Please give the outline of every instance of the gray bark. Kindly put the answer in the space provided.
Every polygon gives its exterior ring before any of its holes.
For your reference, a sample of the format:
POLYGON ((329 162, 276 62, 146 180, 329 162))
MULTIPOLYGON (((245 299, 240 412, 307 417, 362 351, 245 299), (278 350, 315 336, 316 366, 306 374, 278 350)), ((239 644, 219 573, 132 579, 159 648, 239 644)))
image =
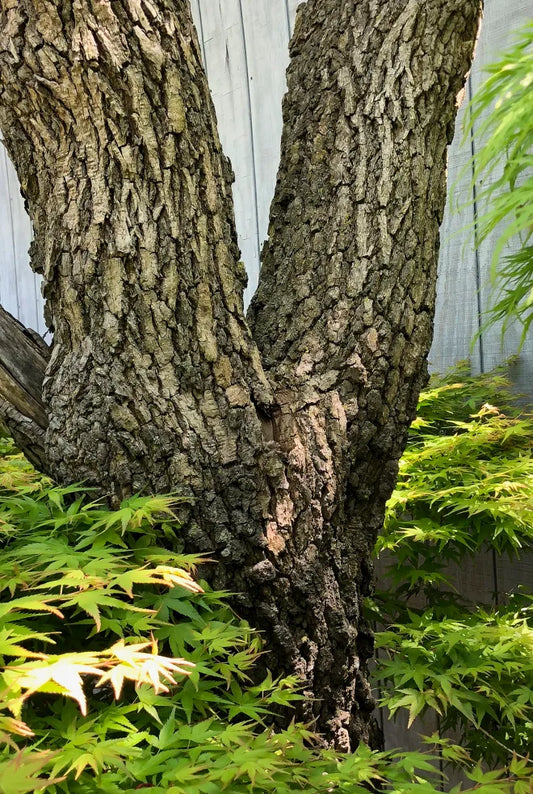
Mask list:
POLYGON ((424 377, 431 334, 439 224, 444 206, 446 145, 453 129, 455 101, 470 63, 480 10, 479 0, 310 0, 300 11, 292 44, 281 163, 259 289, 246 325, 241 297, 245 278, 236 243, 231 198, 231 169, 222 152, 187 0, 76 0, 71 5, 45 0, 0 0, 0 123, 34 222, 33 267, 44 275, 48 320, 55 334, 44 386, 47 460, 59 481, 84 480, 101 488, 112 501, 133 492, 177 491, 196 499, 182 513, 186 548, 217 554, 215 584, 240 592, 236 607, 266 632, 274 672, 298 672, 309 695, 298 716, 313 721, 339 748, 369 737, 369 718, 374 704, 365 675, 373 641, 361 613, 361 601, 372 585, 370 555, 424 377))

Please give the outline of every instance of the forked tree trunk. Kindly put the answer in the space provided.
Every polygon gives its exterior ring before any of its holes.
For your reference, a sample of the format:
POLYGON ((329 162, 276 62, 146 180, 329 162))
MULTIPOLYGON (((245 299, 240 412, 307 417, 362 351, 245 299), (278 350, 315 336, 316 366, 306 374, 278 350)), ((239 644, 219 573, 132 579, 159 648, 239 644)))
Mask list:
POLYGON ((367 737, 373 703, 365 673, 373 642, 361 614, 361 601, 372 585, 370 556, 426 370, 425 359, 431 339, 439 228, 445 200, 446 144, 451 140, 456 100, 471 60, 481 0, 310 0, 300 10, 292 44, 281 163, 259 289, 246 325, 242 302, 244 272, 237 248, 231 199, 231 169, 222 152, 187 0, 73 0, 0 0, 0 126, 18 172, 34 227, 32 266, 44 275, 47 317, 55 336, 43 397, 49 422, 46 439, 47 466, 59 480, 96 483, 113 501, 133 492, 176 491, 197 498, 183 513, 186 547, 217 555, 216 583, 241 592, 237 607, 267 634, 273 670, 301 674, 309 697, 300 712, 341 748, 367 737))

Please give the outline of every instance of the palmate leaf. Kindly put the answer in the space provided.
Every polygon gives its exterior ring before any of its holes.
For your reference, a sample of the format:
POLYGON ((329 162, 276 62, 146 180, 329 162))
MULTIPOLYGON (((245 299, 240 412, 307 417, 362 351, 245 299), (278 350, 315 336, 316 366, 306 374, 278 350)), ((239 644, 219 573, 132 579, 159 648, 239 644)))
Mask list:
MULTIPOLYGON (((101 630, 102 609, 108 613, 126 610, 154 615, 154 610, 137 606, 132 603, 134 587, 145 585, 165 587, 171 590, 178 587, 192 593, 203 593, 203 588, 193 580, 188 571, 171 565, 144 565, 140 568, 125 561, 103 556, 103 558, 75 561, 83 567, 58 569, 54 565, 40 572, 36 566, 25 576, 25 587, 37 591, 46 591, 48 597, 39 599, 26 596, 0 604, 0 620, 14 610, 21 609, 49 612, 61 618, 64 611, 74 608, 82 610, 94 620, 97 631, 101 630), (55 590, 57 595, 49 597, 55 590)), ((12 563, 8 557, 4 562, 7 568, 12 563)), ((35 544, 32 544, 31 554, 36 554, 35 544)), ((0 564, 0 584, 2 580, 2 568, 0 564)))
POLYGON ((34 612, 39 612, 48 613, 60 618, 64 615, 57 607, 53 605, 54 598, 46 598, 42 599, 37 596, 24 596, 16 599, 12 599, 8 602, 0 603, 0 619, 15 611, 34 612))
POLYGON ((422 708, 441 712, 440 726, 461 730, 474 757, 506 762, 514 749, 525 756, 531 749, 533 738, 533 615, 524 594, 514 600, 520 609, 478 610, 441 585, 439 577, 448 574, 450 560, 460 564, 465 555, 491 549, 516 555, 533 541, 533 418, 514 407, 505 378, 484 376, 478 380, 462 376, 450 383, 439 381, 420 397, 420 422, 411 430, 409 444, 401 464, 397 489, 389 505, 385 530, 377 549, 388 550, 389 575, 387 592, 376 594, 379 622, 395 621, 377 636, 377 646, 384 649, 376 675, 390 711, 406 710, 412 716, 422 708), (410 613, 406 605, 417 604, 410 613))
POLYGON ((183 497, 168 495, 156 495, 147 497, 133 496, 123 501, 119 509, 112 511, 103 510, 99 512, 93 511, 91 517, 91 530, 97 532, 115 527, 120 528, 123 535, 126 531, 134 531, 142 528, 144 523, 153 524, 161 521, 162 517, 170 518, 177 522, 177 518, 172 507, 181 502, 188 501, 183 497))
POLYGON ((111 609, 116 609, 142 613, 147 614, 153 613, 153 611, 145 608, 126 603, 121 599, 108 594, 100 589, 94 590, 85 590, 79 591, 71 595, 64 602, 64 608, 71 607, 76 607, 82 610, 86 613, 94 620, 97 632, 101 630, 101 617, 100 608, 105 607, 111 609))
POLYGON ((8 760, 0 761, 0 791, 4 794, 27 794, 31 792, 42 791, 46 788, 62 781, 63 777, 53 779, 49 777, 44 778, 40 777, 40 773, 49 766, 56 753, 47 751, 31 751, 21 750, 13 755, 8 760))
MULTIPOLYGON (((495 410, 484 409, 471 417, 469 422, 447 422, 434 428, 434 432, 415 436, 402 461, 397 489, 388 507, 386 529, 378 544, 383 548, 398 548, 414 541, 430 545, 436 541, 445 557, 454 559, 462 546, 473 551, 480 550, 484 543, 495 543, 499 551, 509 551, 528 545, 533 539, 533 463, 532 451, 533 423, 529 417, 517 418, 506 416, 495 410), (413 538, 402 536, 402 528, 412 528, 413 538), (406 513, 409 521, 401 520, 406 513)), ((457 391, 467 393, 466 386, 457 391)))
POLYGON ((430 706, 445 715, 457 712, 476 727, 483 723, 486 715, 502 724, 514 726, 517 719, 525 720, 533 715, 529 696, 533 687, 533 630, 521 614, 480 613, 461 619, 432 621, 427 613, 420 616, 411 614, 411 622, 394 626, 379 635, 378 644, 393 651, 392 656, 381 661, 376 676, 378 680, 390 679, 394 686, 383 697, 392 712, 400 708, 408 708, 412 716, 430 706))
POLYGON ((54 640, 49 634, 41 632, 29 630, 26 626, 14 624, 0 628, 0 656, 11 656, 21 658, 42 658, 45 654, 28 650, 18 643, 30 641, 54 644, 54 640))
POLYGON ((0 737, 0 741, 9 744, 10 734, 14 734, 26 738, 34 736, 34 733, 30 727, 23 721, 10 717, 0 715, 0 737))
POLYGON ((84 775, 85 779, 94 780, 94 774, 99 776, 104 773, 110 768, 118 768, 123 770, 126 762, 131 762, 142 757, 143 753, 139 746, 147 740, 147 734, 142 731, 133 731, 125 736, 115 736, 111 739, 103 740, 95 734, 90 735, 84 734, 82 743, 81 738, 66 743, 54 761, 51 771, 51 775, 62 775, 69 776, 73 771, 75 780, 81 777, 86 770, 90 770, 91 776, 84 775))
POLYGON ((175 674, 187 676, 195 666, 193 662, 182 659, 171 659, 157 654, 157 647, 156 642, 125 645, 124 640, 120 640, 110 648, 108 653, 111 658, 111 669, 103 673, 98 682, 97 686, 101 686, 108 681, 112 684, 117 700, 120 696, 124 680, 134 681, 137 685, 147 683, 151 685, 156 693, 170 691, 163 681, 176 685, 175 674), (143 652, 145 647, 150 647, 152 652, 148 653, 143 652))
POLYGON ((109 583, 123 589, 131 598, 133 595, 133 586, 137 584, 147 584, 171 587, 180 586, 193 593, 204 593, 203 589, 192 577, 188 572, 181 569, 166 565, 159 565, 154 568, 150 568, 146 567, 141 569, 130 570, 111 578, 109 583))
POLYGON ((82 674, 99 675, 102 661, 98 654, 90 653, 64 654, 58 657, 48 657, 37 662, 25 663, 6 668, 3 674, 3 681, 11 698, 7 699, 7 704, 16 716, 20 716, 21 708, 24 700, 36 692, 51 692, 65 695, 77 701, 83 714, 87 714, 87 706, 86 699, 82 684, 82 674))

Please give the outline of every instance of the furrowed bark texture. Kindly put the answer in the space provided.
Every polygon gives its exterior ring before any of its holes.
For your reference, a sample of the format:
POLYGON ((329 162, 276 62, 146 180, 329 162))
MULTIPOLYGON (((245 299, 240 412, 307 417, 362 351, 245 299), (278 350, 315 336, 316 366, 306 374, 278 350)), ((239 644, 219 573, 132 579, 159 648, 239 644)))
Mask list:
POLYGON ((439 224, 444 202, 445 148, 452 131, 455 98, 470 62, 479 11, 478 0, 357 0, 311 0, 301 9, 293 43, 281 168, 259 291, 250 318, 265 365, 243 315, 242 290, 245 278, 236 243, 231 198, 231 169, 222 152, 187 0, 0 0, 0 123, 34 222, 33 267, 44 275, 48 322, 54 330, 53 350, 43 389, 49 422, 45 449, 57 479, 97 484, 113 501, 133 492, 179 491, 197 499, 183 515, 185 547, 216 554, 215 583, 241 593, 238 608, 266 633, 273 670, 300 673, 309 697, 300 711, 341 748, 367 737, 372 701, 365 677, 372 638, 361 616, 361 598, 370 589, 370 554, 425 371, 424 358, 429 347, 439 224))
POLYGON ((314 688, 338 705, 337 715, 331 715, 338 742, 359 731, 371 704, 362 671, 372 647, 361 613, 361 601, 372 585, 368 561, 397 475, 397 465, 427 372, 426 357, 431 343, 440 226, 445 202, 446 148, 453 136, 457 97, 469 69, 481 11, 480 0, 311 0, 299 9, 291 50, 280 167, 270 218, 269 238, 263 252, 260 282, 248 316, 267 374, 278 390, 273 435, 287 455, 287 487, 282 521, 276 524, 297 563, 296 578, 305 582, 305 607, 313 617, 313 632, 304 613, 298 638, 307 676, 311 675, 314 688))
POLYGON ((245 276, 236 245, 230 190, 231 169, 221 152, 207 84, 202 72, 187 0, 113 2, 80 0, 70 3, 2 0, 0 119, 8 148, 15 161, 34 225, 32 265, 44 275, 48 322, 54 333, 53 352, 43 391, 49 414, 48 453, 59 479, 77 477, 101 485, 104 480, 116 494, 141 490, 171 490, 178 483, 203 479, 195 464, 218 452, 218 466, 237 461, 236 438, 246 425, 252 387, 259 395, 268 389, 243 316, 241 294, 245 276))

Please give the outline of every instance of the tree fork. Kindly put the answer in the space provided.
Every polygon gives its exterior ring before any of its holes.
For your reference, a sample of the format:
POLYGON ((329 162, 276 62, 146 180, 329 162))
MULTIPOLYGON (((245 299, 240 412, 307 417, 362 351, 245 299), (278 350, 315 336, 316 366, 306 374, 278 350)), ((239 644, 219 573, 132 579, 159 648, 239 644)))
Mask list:
POLYGON ((78 0, 70 5, 48 0, 0 0, 0 127, 16 167, 34 227, 32 266, 44 276, 47 318, 55 335, 43 389, 48 421, 45 440, 46 464, 59 481, 87 481, 116 500, 133 492, 179 492, 194 499, 182 512, 185 548, 216 555, 215 584, 239 593, 238 610, 266 633, 273 671, 300 674, 307 698, 298 712, 341 749, 368 738, 372 700, 365 672, 373 641, 360 610, 371 585, 371 553, 425 372, 425 358, 430 342, 440 218, 445 200, 445 154, 455 115, 455 99, 469 67, 480 10, 479 0, 356 0, 310 0, 300 9, 291 49, 280 169, 258 292, 247 325, 241 300, 245 277, 236 242, 231 195, 232 172, 219 144, 215 118, 187 0, 78 0))

